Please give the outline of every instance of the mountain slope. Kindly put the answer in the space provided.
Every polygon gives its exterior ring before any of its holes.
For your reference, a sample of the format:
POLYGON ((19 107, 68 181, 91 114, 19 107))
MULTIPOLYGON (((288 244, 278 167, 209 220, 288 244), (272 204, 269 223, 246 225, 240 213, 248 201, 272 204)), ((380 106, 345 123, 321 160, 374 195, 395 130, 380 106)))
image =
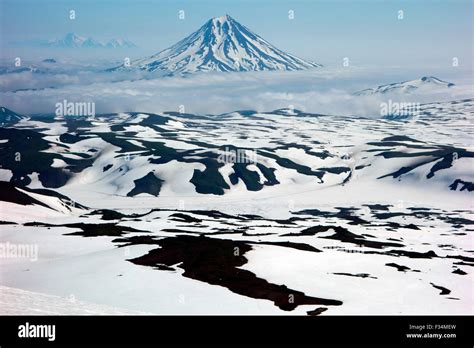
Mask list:
POLYGON ((128 48, 132 48, 137 47, 134 43, 123 39, 112 39, 105 44, 106 47, 111 48, 124 48, 122 47, 128 48))
POLYGON ((0 126, 4 127, 13 125, 14 124, 24 119, 27 119, 28 117, 17 113, 9 109, 2 106, 0 106, 0 126))
MULTIPOLYGON (((231 17, 227 15, 211 19, 198 30, 174 45, 150 57, 133 61, 130 67, 150 71, 162 70, 174 73, 190 73, 202 71, 253 71, 276 70, 302 70, 321 66, 322 65, 299 58, 280 50, 236 21, 231 17)), ((124 69, 124 65, 111 70, 124 69)))
POLYGON ((395 92, 398 93, 411 93, 418 90, 422 90, 444 88, 450 88, 456 85, 452 84, 454 83, 447 82, 433 76, 425 76, 418 79, 401 82, 398 82, 379 86, 374 88, 365 89, 354 93, 356 95, 362 96, 378 94, 383 94, 395 92))

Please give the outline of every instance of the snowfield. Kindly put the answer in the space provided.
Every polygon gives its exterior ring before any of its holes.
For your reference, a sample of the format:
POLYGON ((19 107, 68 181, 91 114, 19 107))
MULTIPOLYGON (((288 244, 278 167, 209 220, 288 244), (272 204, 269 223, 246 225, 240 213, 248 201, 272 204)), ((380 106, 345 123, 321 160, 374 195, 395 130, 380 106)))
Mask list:
POLYGON ((0 132, 0 268, 0 314, 296 314, 300 315, 381 314, 474 314, 473 285, 473 143, 474 99, 452 101, 422 104, 418 115, 397 120, 313 114, 291 109, 260 112, 249 110, 216 115, 199 115, 173 112, 155 113, 135 112, 59 119, 51 115, 5 118, 14 112, 3 107, 0 132), (24 245, 38 246, 37 260, 12 254, 12 248, 24 245), (240 161, 222 161, 223 154, 244 153, 240 161))

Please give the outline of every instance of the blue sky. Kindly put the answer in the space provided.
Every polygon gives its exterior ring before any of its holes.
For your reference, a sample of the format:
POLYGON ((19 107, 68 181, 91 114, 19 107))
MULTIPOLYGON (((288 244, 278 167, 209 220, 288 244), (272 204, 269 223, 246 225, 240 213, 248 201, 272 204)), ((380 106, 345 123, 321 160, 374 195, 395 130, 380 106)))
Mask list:
POLYGON ((469 0, 419 0, 415 1, 339 0, 313 1, 255 0, 190 0, 186 1, 158 0, 68 0, 1 0, 1 33, 5 54, 15 55, 14 49, 5 47, 6 42, 34 39, 48 39, 58 37, 70 32, 103 40, 119 37, 131 40, 140 46, 140 54, 151 54, 162 50, 196 30, 211 17, 228 14, 282 50, 331 66, 341 64, 343 58, 348 56, 352 64, 364 65, 417 66, 422 64, 436 66, 450 65, 453 57, 458 57, 461 66, 472 66, 473 52, 473 2, 469 0), (178 17, 178 10, 185 10, 186 19, 181 21, 178 17), (76 20, 70 20, 68 12, 72 9, 76 11, 76 20), (292 21, 288 19, 288 10, 293 10, 296 16, 292 21), (404 11, 404 20, 397 19, 399 9, 404 11))

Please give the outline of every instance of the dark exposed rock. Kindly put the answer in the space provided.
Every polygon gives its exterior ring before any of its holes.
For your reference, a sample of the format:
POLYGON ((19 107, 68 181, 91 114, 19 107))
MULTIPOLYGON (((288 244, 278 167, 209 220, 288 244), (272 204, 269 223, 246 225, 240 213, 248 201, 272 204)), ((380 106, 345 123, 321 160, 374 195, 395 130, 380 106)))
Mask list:
POLYGON ((239 268, 248 262, 244 255, 252 248, 247 242, 225 240, 203 237, 185 236, 181 235, 176 237, 165 238, 158 241, 160 248, 152 250, 145 255, 129 260, 135 264, 154 267, 163 266, 171 267, 176 265, 184 270, 183 276, 216 285, 223 286, 238 294, 258 299, 267 299, 283 310, 290 311, 301 305, 315 304, 324 305, 342 305, 341 301, 308 296, 301 292, 283 286, 270 283, 264 279, 258 277, 252 272, 239 268))

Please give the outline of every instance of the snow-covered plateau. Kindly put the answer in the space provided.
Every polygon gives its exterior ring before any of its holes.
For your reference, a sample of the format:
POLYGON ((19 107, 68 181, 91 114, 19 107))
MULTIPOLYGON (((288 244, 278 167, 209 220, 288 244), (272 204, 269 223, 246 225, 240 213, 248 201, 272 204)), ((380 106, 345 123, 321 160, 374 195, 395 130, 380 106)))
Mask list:
POLYGON ((315 315, 364 314, 473 314, 473 199, 473 98, 421 104, 417 116, 395 119, 314 114, 293 109, 281 109, 265 112, 246 110, 217 115, 134 112, 75 117, 48 115, 25 115, 0 107, 0 303, 1 314, 290 314, 315 315))

